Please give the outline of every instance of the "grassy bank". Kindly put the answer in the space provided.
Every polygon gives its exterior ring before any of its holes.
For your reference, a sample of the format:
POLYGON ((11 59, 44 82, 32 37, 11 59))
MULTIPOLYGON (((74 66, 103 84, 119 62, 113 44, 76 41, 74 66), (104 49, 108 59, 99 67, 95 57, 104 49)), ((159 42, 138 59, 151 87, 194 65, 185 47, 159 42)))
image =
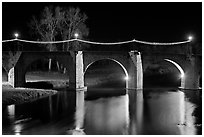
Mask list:
POLYGON ((8 83, 4 83, 2 86, 2 103, 3 105, 20 104, 32 101, 38 98, 47 96, 52 95, 57 93, 57 91, 53 90, 38 89, 26 88, 12 88, 8 83))
POLYGON ((51 89, 54 89, 66 87, 68 86, 68 77, 66 74, 62 74, 57 72, 42 72, 37 71, 33 72, 28 72, 26 75, 26 80, 27 84, 25 87, 27 88, 13 88, 8 82, 7 75, 4 71, 4 73, 2 73, 2 103, 3 105, 20 104, 32 101, 39 98, 49 96, 57 93, 57 91, 51 89), (47 86, 52 85, 52 88, 51 88, 47 86))

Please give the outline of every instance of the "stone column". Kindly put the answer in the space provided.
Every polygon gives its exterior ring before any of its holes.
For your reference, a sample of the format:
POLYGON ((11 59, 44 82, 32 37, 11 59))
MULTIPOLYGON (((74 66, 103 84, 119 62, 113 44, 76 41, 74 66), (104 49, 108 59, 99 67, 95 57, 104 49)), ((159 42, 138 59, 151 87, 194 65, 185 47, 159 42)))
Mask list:
POLYGON ((136 51, 131 51, 130 53, 129 51, 130 58, 131 56, 129 67, 128 73, 129 75, 128 88, 133 89, 143 89, 143 72, 142 65, 141 56, 140 52, 136 51))
POLYGON ((68 133, 74 135, 83 135, 85 134, 83 130, 84 122, 84 90, 82 90, 84 87, 84 83, 83 66, 84 68, 83 59, 83 52, 81 51, 77 51, 76 56, 76 60, 74 66, 75 64, 75 73, 73 73, 77 75, 69 74, 73 77, 74 75, 75 79, 75 83, 76 95, 76 105, 75 120, 76 118, 75 124, 75 128, 73 130, 69 130, 68 133))
POLYGON ((138 52, 139 54, 137 56, 137 89, 143 89, 143 74, 142 61, 140 52, 138 52))
POLYGON ((25 74, 23 64, 21 62, 17 62, 19 63, 14 67, 13 67, 9 70, 8 77, 8 81, 10 84, 11 85, 14 87, 23 87, 25 83, 25 74))
POLYGON ((12 67, 9 71, 8 76, 8 80, 9 84, 13 87, 15 86, 14 83, 14 67, 12 67))
POLYGON ((197 67, 201 67, 197 65, 196 58, 192 57, 191 56, 190 63, 191 64, 187 65, 185 72, 185 74, 181 81, 181 88, 184 89, 199 89, 199 68, 197 67))
POLYGON ((76 64, 75 66, 76 60, 76 56, 75 52, 71 51, 70 52, 71 58, 68 58, 68 64, 69 64, 68 68, 69 82, 69 87, 70 89, 74 89, 75 91, 76 87, 76 64))
POLYGON ((143 78, 143 71, 142 67, 141 54, 137 51, 132 51, 130 52, 129 53, 131 58, 130 60, 130 64, 128 72, 129 76, 128 86, 129 102, 129 111, 130 115, 129 134, 141 134, 143 117, 143 78), (134 121, 131 121, 132 120, 134 121))
POLYGON ((83 52, 82 51, 78 51, 76 57, 76 88, 79 89, 84 88, 84 77, 83 72, 84 68, 83 57, 83 52))

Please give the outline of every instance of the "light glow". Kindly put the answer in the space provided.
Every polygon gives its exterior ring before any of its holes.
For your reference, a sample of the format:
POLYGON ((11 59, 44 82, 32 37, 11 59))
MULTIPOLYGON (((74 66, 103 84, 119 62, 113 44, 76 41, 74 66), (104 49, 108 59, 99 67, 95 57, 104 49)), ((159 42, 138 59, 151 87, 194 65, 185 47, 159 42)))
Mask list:
POLYGON ((19 35, 18 33, 14 33, 15 39, 17 39, 19 35))
POLYGON ((180 76, 181 78, 185 78, 183 77, 186 75, 182 74, 180 76))
POLYGON ((192 38, 194 37, 190 36, 188 37, 189 41, 192 41, 194 39, 192 38))
POLYGON ((16 124, 14 127, 15 136, 16 135, 20 135, 22 131, 23 126, 20 124, 16 124))
POLYGON ((127 80, 125 81, 129 80, 129 78, 127 75, 125 78, 124 76, 124 80, 127 80))
POLYGON ((79 34, 77 33, 74 34, 74 35, 76 39, 78 38, 79 34))

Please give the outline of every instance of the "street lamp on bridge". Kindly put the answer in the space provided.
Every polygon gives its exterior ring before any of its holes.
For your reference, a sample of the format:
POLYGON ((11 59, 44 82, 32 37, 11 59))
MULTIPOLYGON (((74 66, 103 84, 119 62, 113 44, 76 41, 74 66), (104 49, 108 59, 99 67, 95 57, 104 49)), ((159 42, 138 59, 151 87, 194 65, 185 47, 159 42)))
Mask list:
POLYGON ((76 33, 74 35, 76 40, 79 36, 79 35, 80 34, 76 33))
POLYGON ((191 37, 190 35, 188 38, 189 41, 192 41, 193 39, 192 35, 191 37))
POLYGON ((18 33, 14 33, 15 39, 17 39, 19 35, 18 33))

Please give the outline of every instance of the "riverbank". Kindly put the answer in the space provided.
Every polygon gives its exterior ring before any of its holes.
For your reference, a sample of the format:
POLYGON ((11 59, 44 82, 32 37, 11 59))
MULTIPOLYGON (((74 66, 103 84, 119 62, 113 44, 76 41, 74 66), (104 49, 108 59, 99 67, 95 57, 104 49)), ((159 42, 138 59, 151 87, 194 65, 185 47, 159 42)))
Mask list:
POLYGON ((32 101, 39 98, 49 96, 57 93, 57 91, 55 90, 45 89, 41 89, 25 88, 14 88, 10 85, 7 83, 3 83, 2 86, 2 103, 3 107, 4 105, 19 104, 20 104, 32 101))
POLYGON ((68 86, 68 77, 66 74, 62 74, 57 72, 47 72, 35 71, 33 72, 27 72, 26 77, 26 83, 25 88, 14 88, 10 85, 9 85, 7 76, 6 72, 2 72, 2 103, 3 105, 20 104, 32 101, 39 98, 49 96, 57 93, 57 90, 54 89, 65 88, 68 86))

